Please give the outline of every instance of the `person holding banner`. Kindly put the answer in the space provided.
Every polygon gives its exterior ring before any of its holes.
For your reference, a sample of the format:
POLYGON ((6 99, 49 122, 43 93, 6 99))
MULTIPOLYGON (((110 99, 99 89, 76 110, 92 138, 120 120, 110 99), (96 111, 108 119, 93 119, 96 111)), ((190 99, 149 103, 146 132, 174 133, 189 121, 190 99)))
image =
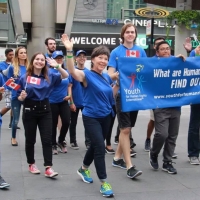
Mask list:
MULTIPOLYGON (((143 173, 142 172, 142 171, 136 169, 135 165, 132 164, 130 154, 130 142, 129 135, 131 131, 131 128, 135 126, 136 118, 137 120, 138 111, 124 112, 121 111, 121 100, 119 92, 116 99, 116 107, 119 126, 120 130, 119 143, 114 157, 112 165, 115 167, 118 167, 123 169, 127 169, 127 176, 130 178, 135 178, 143 173), (121 159, 122 155, 123 154, 125 161, 125 163, 122 158, 121 159)), ((135 43, 137 36, 137 31, 136 27, 132 24, 131 23, 127 23, 122 27, 120 35, 122 41, 121 42, 122 44, 115 48, 111 53, 110 59, 108 64, 109 68, 108 69, 108 73, 113 80, 114 78, 114 73, 119 70, 118 69, 118 63, 117 61, 118 57, 146 57, 146 54, 144 50, 140 47, 135 44, 135 43)), ((134 76, 131 77, 133 84, 135 78, 134 76)))
POLYGON ((49 97, 54 87, 60 84, 62 78, 67 78, 68 74, 56 61, 50 58, 46 59, 44 53, 36 53, 31 59, 30 63, 27 70, 27 73, 23 75, 20 79, 19 84, 22 87, 18 91, 18 100, 23 103, 23 114, 22 119, 25 131, 25 150, 29 167, 29 171, 34 174, 39 174, 40 172, 35 164, 34 153, 34 145, 36 141, 36 136, 37 126, 39 129, 42 143, 44 160, 45 172, 45 176, 50 178, 54 177, 59 174, 51 168, 52 164, 52 118, 51 109, 49 101, 49 97), (45 59, 47 60, 49 65, 57 69, 61 73, 53 73, 49 72, 45 59))
MULTIPOLYGON (((67 153, 66 143, 64 142, 65 140, 66 134, 67 134, 70 122, 70 108, 68 102, 71 96, 68 90, 71 79, 72 78, 68 77, 64 79, 63 78, 59 85, 55 86, 53 90, 50 95, 49 99, 52 113, 52 150, 54 155, 58 155, 57 145, 59 146, 60 150, 60 152, 65 153, 67 153), (61 124, 59 137, 58 138, 58 143, 57 140, 57 129, 58 119, 59 115, 61 119, 61 124)), ((67 71, 64 67, 63 61, 64 62, 63 58, 64 56, 62 51, 54 51, 52 54, 52 58, 59 64, 60 64, 63 69, 67 71)), ((53 73, 59 73, 57 69, 51 67, 50 66, 49 71, 53 73)), ((71 92, 71 87, 70 90, 71 92)))
POLYGON ((74 68, 73 55, 73 41, 69 40, 68 36, 65 34, 63 34, 61 39, 63 43, 67 50, 67 64, 68 70, 74 79, 75 79, 83 84, 84 92, 84 107, 82 113, 84 126, 90 140, 91 144, 84 157, 83 164, 77 172, 84 182, 89 183, 94 182, 90 175, 90 170, 88 169, 92 162, 94 161, 95 166, 98 177, 101 183, 100 191, 104 197, 109 197, 113 196, 112 186, 107 182, 107 178, 105 162, 105 146, 104 141, 109 130, 111 119, 114 113, 112 109, 113 103, 113 95, 115 95, 119 89, 118 82, 112 88, 110 84, 104 76, 103 70, 107 67, 108 61, 110 54, 109 49, 105 46, 100 46, 93 49, 91 56, 91 70, 79 70, 74 68))
MULTIPOLYGON (((188 133, 188 154, 189 160, 191 165, 200 165, 199 155, 200 151, 200 138, 199 134, 200 126, 200 104, 192 104, 190 107, 190 117, 188 133)), ((191 52, 190 57, 200 56, 200 46, 199 46, 193 51, 195 52, 191 52)))
POLYGON ((26 73, 26 69, 29 63, 29 61, 27 55, 27 51, 25 47, 20 46, 15 50, 15 54, 14 56, 12 65, 9 67, 7 77, 9 78, 13 78, 16 87, 14 87, 12 88, 12 92, 11 107, 13 116, 12 125, 12 134, 11 145, 14 146, 18 146, 18 143, 16 139, 17 126, 19 121, 21 106, 21 102, 18 100, 17 95, 17 85, 19 82, 20 77, 26 73))
MULTIPOLYGON (((167 172, 170 174, 176 174, 177 170, 173 167, 172 162, 172 158, 176 144, 176 140, 178 136, 179 128, 180 121, 181 109, 180 107, 172 107, 168 108, 162 108, 154 109, 155 127, 155 132, 153 140, 152 147, 149 153, 151 167, 156 170, 159 168, 158 161, 158 155, 160 152, 164 144, 163 157, 163 163, 162 170, 167 172)), ((169 44, 165 41, 161 41, 163 42, 158 43, 156 47, 156 52, 157 56, 162 58, 163 57, 167 58, 171 57, 171 50, 169 44)), ((179 57, 183 59, 184 61, 184 56, 180 55, 176 56, 179 57)))

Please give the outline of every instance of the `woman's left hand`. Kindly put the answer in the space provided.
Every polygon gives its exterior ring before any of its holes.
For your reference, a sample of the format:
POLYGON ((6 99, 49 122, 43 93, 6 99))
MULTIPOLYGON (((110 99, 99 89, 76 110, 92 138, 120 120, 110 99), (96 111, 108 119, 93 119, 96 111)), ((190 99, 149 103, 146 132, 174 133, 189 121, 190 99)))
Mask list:
POLYGON ((46 60, 47 62, 50 66, 55 68, 55 66, 56 68, 59 64, 56 62, 57 61, 52 58, 47 57, 46 60))

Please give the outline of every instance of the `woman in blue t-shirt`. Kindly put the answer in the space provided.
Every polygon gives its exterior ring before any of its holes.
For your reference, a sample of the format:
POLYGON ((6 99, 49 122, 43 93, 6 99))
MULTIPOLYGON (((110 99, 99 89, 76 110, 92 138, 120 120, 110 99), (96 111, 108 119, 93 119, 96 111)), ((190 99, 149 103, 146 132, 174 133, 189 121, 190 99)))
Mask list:
POLYGON ((91 64, 92 62, 91 70, 79 70, 74 68, 73 53, 72 49, 73 47, 73 42, 69 40, 67 35, 63 34, 61 39, 63 43, 67 50, 67 64, 68 70, 71 74, 73 78, 80 82, 82 82, 84 90, 83 115, 83 121, 85 129, 91 142, 90 146, 84 157, 83 164, 77 172, 81 177, 84 182, 92 184, 93 180, 90 175, 89 167, 93 161, 95 165, 97 174, 99 179, 100 179, 101 185, 100 191, 102 195, 108 197, 113 196, 112 188, 106 180, 107 178, 105 162, 105 146, 104 141, 109 130, 111 118, 113 113, 112 107, 113 105, 113 97, 117 92, 119 88, 118 82, 112 89, 110 84, 102 74, 104 69, 107 67, 110 52, 108 48, 104 46, 100 46, 96 48, 92 51, 91 58, 91 64))
MULTIPOLYGON (((15 83, 18 84, 19 82, 20 77, 26 73, 26 69, 29 63, 27 55, 27 51, 26 48, 21 46, 22 47, 18 47, 15 51, 15 55, 14 56, 12 65, 9 67, 7 77, 10 78, 14 78, 15 83)), ((11 105, 12 115, 13 113, 12 128, 12 134, 11 145, 14 146, 18 146, 18 141, 17 143, 16 138, 17 126, 19 121, 21 106, 21 102, 18 100, 17 95, 17 90, 13 89, 12 90, 11 105)))
POLYGON ((30 64, 27 69, 27 73, 23 75, 20 79, 19 83, 21 87, 18 93, 18 100, 23 102, 23 114, 22 119, 25 131, 25 150, 29 167, 29 171, 34 174, 39 174, 40 172, 35 164, 34 153, 34 147, 36 140, 36 132, 38 127, 40 133, 42 145, 44 161, 45 171, 45 176, 50 178, 54 177, 59 174, 51 168, 52 164, 52 116, 49 102, 49 98, 50 94, 55 87, 61 83, 61 78, 65 78, 68 77, 68 73, 54 60, 50 58, 45 59, 45 55, 42 53, 36 53, 32 58, 30 64), (49 65, 57 69, 61 73, 51 73, 48 69, 46 61, 47 60, 49 65))
MULTIPOLYGON (((67 153, 67 150, 65 140, 66 134, 67 134, 70 122, 70 108, 68 102, 69 98, 70 100, 70 96, 68 93, 68 87, 71 81, 70 77, 68 77, 64 79, 63 78, 60 84, 55 87, 54 88, 50 95, 49 99, 52 113, 52 150, 54 155, 58 154, 57 145, 59 146, 60 150, 60 152, 65 153, 67 153), (58 142, 56 142, 58 118, 60 116, 62 124, 60 128, 60 134, 58 138, 58 142)), ((64 60, 63 58, 64 56, 62 51, 54 51, 51 58, 55 59, 58 64, 62 64, 61 65, 64 70, 64 60)), ((55 68, 49 68, 50 72, 55 73, 59 73, 58 70, 54 69, 55 68)))

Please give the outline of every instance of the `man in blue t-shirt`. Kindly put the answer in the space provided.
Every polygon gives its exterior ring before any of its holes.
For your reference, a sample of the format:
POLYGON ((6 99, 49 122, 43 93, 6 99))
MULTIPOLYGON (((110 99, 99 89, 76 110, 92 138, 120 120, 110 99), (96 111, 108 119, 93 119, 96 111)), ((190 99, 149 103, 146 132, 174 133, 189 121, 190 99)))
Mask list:
MULTIPOLYGON (((8 79, 7 76, 3 74, 3 70, 4 70, 8 69, 12 62, 14 56, 14 52, 13 49, 7 49, 5 50, 5 54, 6 60, 1 62, 0 63, 0 72, 2 73, 4 81, 5 83, 8 79)), ((6 105, 5 107, 1 109, 0 114, 2 116, 8 112, 11 108, 11 91, 13 90, 8 87, 5 87, 5 101, 6 105)), ((9 129, 11 129, 12 119, 12 114, 10 111, 10 118, 9 129)))
MULTIPOLYGON (((163 148, 163 163, 162 170, 167 172, 171 174, 176 174, 177 170, 173 167, 172 162, 172 158, 176 144, 176 140, 178 136, 179 128, 180 121, 181 109, 180 107, 170 107, 166 108, 158 108, 153 110, 154 114, 155 122, 155 132, 153 140, 152 147, 149 154, 151 167, 156 170, 159 168, 158 160, 158 156, 162 148, 163 148)), ((171 56, 171 50, 170 45, 165 41, 161 41, 163 42, 158 43, 156 47, 156 53, 158 57, 170 58, 171 56)), ((181 55, 177 56, 184 59, 185 58, 181 55)))
MULTIPOLYGON (((132 164, 130 154, 130 142, 129 135, 131 131, 131 128, 134 127, 137 117, 138 111, 124 112, 121 111, 121 99, 119 93, 116 98, 116 108, 118 120, 120 131, 119 142, 112 165, 116 167, 123 168, 127 168, 127 176, 130 178, 134 178, 142 174, 142 171, 136 169, 134 165, 132 164), (125 160, 125 163, 121 157, 123 152, 123 154, 125 160)), ((137 30, 133 24, 129 23, 127 24, 126 24, 122 27, 120 36, 122 41, 121 40, 121 45, 120 45, 114 49, 111 53, 108 65, 109 66, 108 71, 108 73, 113 80, 116 80, 115 73, 118 69, 118 65, 117 60, 118 57, 146 57, 146 54, 144 50, 140 47, 135 44, 135 43, 137 36, 137 30)))

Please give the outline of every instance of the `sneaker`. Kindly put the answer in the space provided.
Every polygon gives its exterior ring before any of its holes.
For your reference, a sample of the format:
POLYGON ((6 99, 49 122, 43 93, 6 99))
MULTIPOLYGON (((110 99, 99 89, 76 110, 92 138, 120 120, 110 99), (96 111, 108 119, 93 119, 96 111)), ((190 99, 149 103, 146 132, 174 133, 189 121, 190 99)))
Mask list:
POLYGON ((147 152, 149 152, 151 147, 151 140, 150 139, 146 139, 145 144, 145 148, 143 149, 147 152))
POLYGON ((65 153, 67 153, 66 143, 64 142, 60 142, 62 143, 57 143, 60 149, 60 152, 65 153))
POLYGON ((130 156, 133 157, 137 155, 136 151, 134 149, 130 149, 130 156))
POLYGON ((93 183, 93 180, 90 176, 90 170, 88 169, 83 170, 82 167, 78 170, 77 169, 77 173, 82 179, 85 183, 93 183))
POLYGON ((64 142, 67 147, 67 141, 65 140, 64 139, 63 144, 64 142))
POLYGON ((11 185, 7 183, 6 182, 0 175, 0 189, 7 188, 11 185))
POLYGON ((189 157, 190 164, 195 165, 199 165, 200 163, 199 158, 197 157, 189 157))
POLYGON ((31 172, 33 174, 40 174, 40 172, 36 165, 34 164, 30 164, 29 167, 29 172, 31 172))
POLYGON ((115 139, 114 142, 115 145, 118 145, 119 141, 115 139))
POLYGON ((106 146, 105 151, 107 154, 115 154, 115 151, 112 149, 108 149, 106 146))
POLYGON ((172 158, 174 158, 174 159, 178 157, 178 154, 174 153, 173 152, 172 158))
POLYGON ((158 160, 158 156, 156 155, 152 155, 150 151, 149 150, 149 155, 150 161, 149 162, 151 167, 156 170, 159 168, 158 160))
POLYGON ((135 178, 143 173, 142 172, 142 171, 136 169, 134 165, 132 168, 131 166, 131 168, 127 170, 127 177, 132 178, 130 179, 135 178))
POLYGON ((73 150, 78 150, 79 148, 78 144, 75 142, 74 143, 70 143, 70 148, 75 149, 73 150))
POLYGON ((117 160, 117 161, 113 159, 112 166, 124 169, 127 169, 126 164, 123 159, 121 159, 117 160))
POLYGON ((57 145, 53 145, 52 148, 52 154, 54 155, 58 155, 57 145))
POLYGON ((112 197, 114 195, 112 189, 111 185, 109 183, 105 182, 101 185, 100 192, 104 197, 112 197))
POLYGON ((47 167, 49 168, 46 168, 45 172, 45 176, 48 177, 52 178, 58 175, 58 173, 54 171, 51 167, 47 167))
POLYGON ((177 170, 173 167, 172 162, 164 162, 163 165, 162 170, 168 172, 170 174, 177 174, 177 170))

